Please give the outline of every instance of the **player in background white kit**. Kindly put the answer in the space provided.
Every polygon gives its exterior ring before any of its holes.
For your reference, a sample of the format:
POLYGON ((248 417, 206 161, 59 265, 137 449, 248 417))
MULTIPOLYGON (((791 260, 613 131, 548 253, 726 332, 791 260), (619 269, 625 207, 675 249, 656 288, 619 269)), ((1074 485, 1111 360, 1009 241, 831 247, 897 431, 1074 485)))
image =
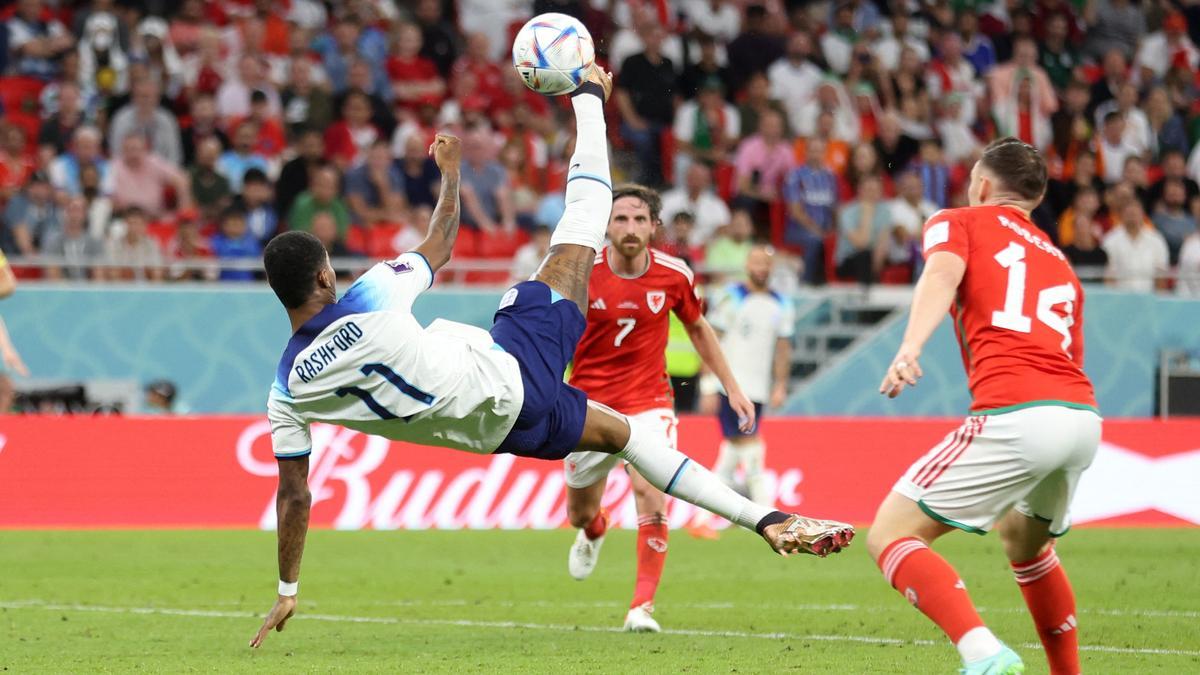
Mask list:
MULTIPOLYGON (((711 325, 721 335, 721 346, 735 378, 755 406, 755 423, 747 432, 739 428, 737 416, 719 382, 713 382, 706 377, 702 382, 703 395, 702 408, 706 413, 718 415, 723 437, 714 471, 728 485, 733 486, 737 469, 741 466, 751 501, 770 507, 775 501, 764 473, 766 448, 759 431, 764 404, 777 409, 786 399, 791 356, 791 341, 794 335, 795 312, 791 299, 771 289, 770 280, 774 262, 772 248, 760 245, 751 250, 746 263, 747 281, 728 284, 721 292, 708 316, 711 325)), ((710 527, 708 514, 700 513, 689 526, 689 533, 702 538, 714 538, 718 535, 710 527)))
POLYGON ((435 271, 449 261, 459 225, 460 140, 440 134, 429 149, 442 173, 441 193, 425 240, 412 251, 369 269, 337 300, 334 272, 320 240, 305 232, 287 232, 271 240, 263 254, 269 283, 286 309, 293 331, 270 390, 268 412, 279 470, 277 499, 279 584, 277 600, 250 645, 258 648, 272 629, 281 630, 295 611, 299 572, 312 500, 307 485, 311 446, 309 423, 333 423, 393 439, 483 453, 501 452, 558 461, 577 448, 617 454, 657 488, 756 531, 780 554, 803 552, 824 556, 848 545, 854 530, 847 525, 786 514, 750 502, 723 485, 720 479, 674 449, 662 447, 645 427, 605 407, 589 404, 584 393, 563 382, 563 374, 586 324, 589 279, 596 253, 601 250, 612 203, 603 103, 611 91, 611 77, 594 68, 587 82, 571 94, 578 135, 566 186, 566 209, 552 237, 549 254, 531 280, 517 284, 504 294, 489 331, 440 319, 423 328, 410 313, 414 298, 432 284, 435 271))

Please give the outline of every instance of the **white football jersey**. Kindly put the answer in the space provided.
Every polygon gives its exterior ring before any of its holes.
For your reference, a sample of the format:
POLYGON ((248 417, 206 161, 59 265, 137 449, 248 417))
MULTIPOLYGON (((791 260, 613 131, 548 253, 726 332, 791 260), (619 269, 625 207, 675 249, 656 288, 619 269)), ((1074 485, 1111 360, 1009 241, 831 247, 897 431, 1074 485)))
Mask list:
POLYGON ((275 455, 282 458, 303 456, 311 452, 310 422, 331 423, 390 439, 484 453, 495 451, 513 427, 523 403, 523 387, 518 361, 495 344, 488 332, 479 328, 439 319, 422 328, 410 311, 415 298, 432 284, 432 270, 422 254, 411 252, 378 264, 363 274, 337 303, 328 306, 294 333, 283 355, 267 402, 275 455))
POLYGON ((777 340, 781 338, 791 339, 794 334, 795 313, 792 301, 775 291, 753 292, 743 283, 727 285, 708 318, 712 326, 722 333, 721 346, 735 378, 751 401, 764 404, 768 401, 773 377, 772 371, 777 340))

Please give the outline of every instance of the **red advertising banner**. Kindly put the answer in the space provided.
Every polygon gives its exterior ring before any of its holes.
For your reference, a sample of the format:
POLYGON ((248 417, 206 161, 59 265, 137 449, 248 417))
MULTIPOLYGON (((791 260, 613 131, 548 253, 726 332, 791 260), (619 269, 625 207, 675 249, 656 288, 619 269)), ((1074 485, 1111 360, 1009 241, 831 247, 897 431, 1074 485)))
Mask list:
MULTIPOLYGON (((9 417, 0 422, 0 528, 274 527, 275 467, 266 419, 246 416, 161 418, 113 417, 9 417)), ((501 455, 485 456, 393 442, 338 427, 315 424, 310 472, 314 526, 353 529, 556 528, 565 524, 562 464, 501 455)), ((906 467, 959 423, 950 419, 769 419, 764 425, 770 475, 779 509, 867 524, 877 505, 906 467)), ((1073 508, 1076 524, 1200 525, 1200 421, 1115 420, 1105 422, 1105 439, 1094 465, 1085 475, 1073 508)), ((688 416, 679 424, 680 449, 710 466, 720 439, 715 420, 688 416)), ((619 526, 636 523, 628 480, 622 471, 612 472, 604 499, 619 526)), ((692 506, 673 500, 670 515, 673 527, 691 520, 692 506)))

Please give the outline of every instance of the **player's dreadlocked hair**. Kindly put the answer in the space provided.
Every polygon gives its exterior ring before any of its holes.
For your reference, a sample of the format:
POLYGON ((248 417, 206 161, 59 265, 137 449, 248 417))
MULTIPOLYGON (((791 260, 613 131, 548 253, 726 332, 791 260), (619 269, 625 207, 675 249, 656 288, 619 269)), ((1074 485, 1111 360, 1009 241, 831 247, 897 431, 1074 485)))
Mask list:
POLYGON ((1013 137, 1006 137, 994 141, 985 148, 979 162, 1001 180, 1005 186, 1024 199, 1032 201, 1040 201, 1045 192, 1047 183, 1047 169, 1044 159, 1036 148, 1013 137))
POLYGON ((307 232, 291 231, 280 234, 269 241, 264 251, 264 264, 268 282, 283 305, 290 309, 298 307, 308 300, 315 288, 317 275, 325 267, 327 256, 326 249, 315 236, 307 232))
POLYGON ((612 193, 612 199, 614 203, 624 197, 632 197, 640 200, 648 207, 651 222, 657 225, 660 219, 660 213, 662 204, 661 199, 657 191, 646 186, 634 183, 627 183, 616 187, 612 193))

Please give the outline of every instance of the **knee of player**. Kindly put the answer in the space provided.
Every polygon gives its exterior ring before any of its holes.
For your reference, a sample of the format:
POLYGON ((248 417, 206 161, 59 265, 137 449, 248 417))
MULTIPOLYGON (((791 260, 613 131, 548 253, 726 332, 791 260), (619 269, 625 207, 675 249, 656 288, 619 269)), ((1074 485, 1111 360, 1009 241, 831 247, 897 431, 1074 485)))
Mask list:
POLYGON ((598 511, 598 507, 585 504, 573 504, 568 501, 567 508, 567 516, 571 526, 577 529, 582 529, 588 527, 594 519, 598 511))

